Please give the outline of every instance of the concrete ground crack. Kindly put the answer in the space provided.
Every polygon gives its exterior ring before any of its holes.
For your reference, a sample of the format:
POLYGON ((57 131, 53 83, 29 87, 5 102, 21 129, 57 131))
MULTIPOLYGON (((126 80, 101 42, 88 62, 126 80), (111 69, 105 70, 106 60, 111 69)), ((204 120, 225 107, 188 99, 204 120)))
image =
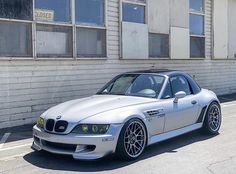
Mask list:
POLYGON ((211 167, 214 165, 228 161, 234 160, 232 159, 236 157, 236 156, 232 156, 224 160, 213 162, 215 163, 211 163, 206 167, 209 172, 213 174, 215 174, 214 171, 211 170, 211 167))

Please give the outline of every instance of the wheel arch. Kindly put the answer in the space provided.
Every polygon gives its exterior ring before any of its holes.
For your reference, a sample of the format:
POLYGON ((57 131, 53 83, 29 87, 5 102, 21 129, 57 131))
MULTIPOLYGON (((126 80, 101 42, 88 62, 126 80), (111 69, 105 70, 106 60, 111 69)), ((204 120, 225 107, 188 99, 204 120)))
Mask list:
POLYGON ((203 123, 205 119, 207 112, 211 104, 216 103, 219 107, 221 112, 221 106, 219 100, 215 99, 214 99, 212 100, 211 100, 207 106, 203 116, 203 118, 201 122, 203 123))
MULTIPOLYGON (((124 122, 120 132, 119 131, 118 139, 118 141, 121 135, 123 127, 124 129, 125 124, 129 122, 130 120, 135 119, 139 120, 144 125, 146 136, 146 142, 145 146, 149 145, 148 144, 149 139, 149 135, 148 131, 147 126, 144 120, 141 116, 135 115, 137 116, 133 115, 135 116, 132 116, 126 119, 124 122)), ((117 149, 117 146, 118 142, 117 140, 116 147, 115 149, 117 149)))

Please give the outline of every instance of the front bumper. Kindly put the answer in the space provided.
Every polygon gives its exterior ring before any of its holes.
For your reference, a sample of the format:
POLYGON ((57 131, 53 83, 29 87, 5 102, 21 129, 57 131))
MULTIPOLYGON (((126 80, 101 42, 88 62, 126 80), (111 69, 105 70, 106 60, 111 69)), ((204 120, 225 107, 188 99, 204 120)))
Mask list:
POLYGON ((32 148, 38 151, 43 150, 53 153, 58 154, 68 155, 72 155, 74 159, 92 160, 101 158, 107 155, 115 152, 116 147, 120 131, 121 131, 123 124, 114 124, 109 126, 110 127, 107 133, 103 135, 80 135, 71 133, 65 135, 48 133, 41 129, 36 126, 33 127, 33 134, 34 140, 32 146, 32 148))

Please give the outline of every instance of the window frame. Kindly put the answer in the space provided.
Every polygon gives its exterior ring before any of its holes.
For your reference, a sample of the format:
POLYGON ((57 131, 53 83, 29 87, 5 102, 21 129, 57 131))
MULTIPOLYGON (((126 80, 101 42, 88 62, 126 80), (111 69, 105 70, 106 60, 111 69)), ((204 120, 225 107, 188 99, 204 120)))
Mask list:
MULTIPOLYGON (((199 57, 200 56, 191 56, 191 46, 190 49, 190 58, 205 58, 206 56, 205 49, 206 51, 206 27, 205 29, 206 23, 206 0, 203 0, 203 8, 202 12, 200 11, 192 11, 190 8, 190 4, 189 5, 189 29, 190 37, 190 41, 189 45, 191 42, 191 38, 193 37, 200 38, 204 38, 205 42, 204 43, 204 55, 199 57), (190 27, 190 17, 191 15, 196 16, 202 16, 203 18, 203 35, 199 34, 200 35, 196 34, 191 34, 190 27)), ((191 1, 189 0, 189 4, 190 2, 191 4, 191 1)))
POLYGON ((168 43, 168 55, 166 56, 151 56, 150 53, 150 40, 149 41, 148 45, 149 49, 149 58, 153 59, 157 58, 158 59, 162 58, 166 59, 170 58, 170 35, 168 34, 159 33, 149 32, 148 35, 148 39, 150 39, 150 36, 151 35, 156 35, 167 36, 168 38, 167 37, 168 43))
POLYGON ((148 25, 148 18, 147 20, 148 14, 148 9, 147 2, 148 4, 147 0, 144 0, 144 2, 140 2, 136 0, 119 0, 119 37, 120 35, 119 44, 119 58, 122 59, 123 59, 122 56, 122 44, 123 46, 122 39, 122 22, 124 22, 123 19, 123 3, 127 3, 141 5, 145 7, 145 23, 143 23, 148 25))
POLYGON ((174 97, 171 84, 170 79, 170 77, 168 77, 165 84, 163 86, 163 90, 161 94, 160 99, 166 100, 169 99, 173 99, 173 95, 174 97), (169 84, 171 96, 168 98, 164 98, 164 95, 166 90, 168 86, 168 84, 169 84))
POLYGON ((133 0, 121 0, 120 3, 121 1, 120 6, 120 18, 122 22, 130 22, 128 21, 124 21, 123 18, 123 5, 124 3, 134 5, 140 6, 144 7, 144 23, 137 23, 140 24, 147 24, 147 20, 148 22, 147 18, 148 14, 147 16, 147 2, 148 1, 144 0, 144 2, 141 2, 133 0))
POLYGON ((71 21, 64 23, 66 22, 52 21, 42 21, 36 20, 35 15, 35 0, 31 0, 32 2, 32 19, 30 20, 11 19, 5 18, 0 18, 0 21, 16 22, 23 23, 30 23, 31 25, 31 44, 32 51, 31 52, 31 56, 26 57, 18 56, 1 56, 0 54, 0 60, 5 60, 14 59, 18 60, 33 59, 39 60, 43 59, 50 60, 75 60, 79 59, 86 60, 96 60, 96 59, 100 60, 107 59, 108 42, 107 21, 107 12, 108 0, 103 0, 104 2, 104 26, 87 25, 81 24, 76 24, 75 15, 75 0, 69 0, 70 2, 70 15, 71 21), (37 35, 36 26, 38 25, 54 26, 58 27, 62 26, 66 27, 70 27, 72 31, 72 40, 70 41, 72 45, 72 54, 70 57, 60 56, 54 55, 56 56, 42 57, 38 57, 37 54, 37 35), (76 38, 76 34, 77 28, 99 29, 101 30, 101 29, 105 31, 105 37, 106 35, 105 42, 106 40, 105 47, 105 56, 103 57, 97 56, 93 56, 85 57, 87 56, 79 57, 77 54, 76 38))
POLYGON ((31 49, 29 53, 29 55, 22 56, 20 55, 13 55, 15 56, 8 54, 10 55, 1 55, 0 53, 0 60, 4 60, 15 59, 13 58, 18 59, 31 59, 33 56, 33 50, 34 46, 33 41, 33 34, 32 25, 30 21, 22 20, 24 21, 14 20, 16 19, 12 20, 13 19, 7 20, 6 19, 4 20, 0 19, 0 22, 14 23, 21 24, 29 25, 30 27, 29 26, 30 31, 29 40, 28 40, 30 48, 28 49, 31 49))
POLYGON ((36 21, 34 22, 44 24, 61 25, 59 24, 66 25, 72 25, 72 17, 73 19, 72 15, 73 15, 72 11, 73 7, 72 2, 75 0, 69 0, 70 5, 69 6, 69 10, 70 20, 68 22, 58 21, 44 21, 36 20, 35 16, 35 12, 36 8, 35 3, 36 0, 33 0, 33 21, 36 21))
MULTIPOLYGON (((165 89, 165 84, 166 78, 165 76, 153 73, 126 73, 118 75, 111 80, 107 83, 99 90, 98 91, 96 94, 99 95, 103 95, 103 91, 107 89, 110 85, 113 86, 116 81, 123 76, 127 75, 131 75, 136 76, 135 79, 140 76, 145 75, 147 75, 151 77, 152 79, 155 76, 162 77, 163 79, 162 81, 160 90, 158 94, 157 93, 155 97, 144 97, 147 98, 158 99, 162 93, 164 87, 165 89)), ((145 96, 128 95, 124 94, 124 96, 130 96, 143 97, 145 96)), ((156 80, 151 79, 154 81, 156 80)), ((112 89, 111 87, 110 91, 112 89)), ((132 84, 133 86, 133 81, 132 84)))
MULTIPOLYGON (((186 96, 194 95, 193 91, 188 79, 183 75, 179 74, 180 75, 174 75, 170 77, 169 77, 168 81, 169 80, 171 86, 172 96, 174 99, 175 95, 173 91, 173 86, 171 80, 171 78, 180 77, 181 77, 186 80, 187 84, 189 88, 190 94, 186 94, 186 96)), ((180 92, 179 90, 178 92, 180 92)))
MULTIPOLYGON (((38 31, 42 31, 42 30, 37 30, 37 26, 46 27, 58 28, 62 28, 66 29, 65 28, 69 31, 70 31, 70 32, 66 34, 70 34, 67 36, 70 36, 69 41, 69 43, 72 38, 73 40, 73 30, 70 26, 62 25, 58 25, 41 23, 37 23, 35 27, 35 39, 36 37, 35 50, 37 59, 49 59, 55 57, 60 59, 61 58, 65 58, 67 59, 72 57, 73 55, 73 45, 72 46, 71 50, 68 51, 70 51, 67 56, 65 53, 64 55, 48 54, 49 53, 45 54, 42 54, 37 52, 37 33, 38 31)), ((53 33, 54 33, 54 31, 50 31, 53 33)), ((71 44, 73 44, 73 43, 71 41, 71 44)), ((46 30, 43 30, 43 32, 44 31, 46 30)))
MULTIPOLYGON (((82 29, 93 30, 95 30, 99 32, 101 31, 105 32, 104 37, 105 35, 105 39, 103 39, 105 43, 102 44, 105 44, 105 49, 102 45, 102 50, 103 52, 103 48, 105 52, 99 55, 100 54, 86 54, 88 55, 84 54, 80 54, 77 49, 77 46, 76 49, 76 54, 78 55, 75 55, 79 58, 86 57, 84 58, 88 57, 92 58, 93 57, 99 57, 103 58, 103 57, 107 56, 107 48, 106 50, 107 46, 107 39, 106 30, 102 29, 94 28, 78 27, 76 29, 76 35, 77 37, 77 32, 82 29)), ((76 36, 76 46, 78 45, 77 38, 76 36)))
POLYGON ((96 58, 101 59, 107 59, 108 41, 107 23, 107 3, 108 5, 107 1, 109 0, 103 0, 104 2, 104 26, 90 25, 88 23, 84 24, 80 23, 76 23, 75 14, 75 0, 70 0, 73 1, 74 8, 72 9, 74 10, 72 15, 73 17, 72 23, 74 24, 73 30, 73 42, 74 48, 73 46, 74 54, 75 59, 92 59, 96 58), (105 57, 103 56, 98 56, 100 55, 94 56, 82 56, 80 57, 77 52, 77 40, 76 42, 77 36, 76 38, 77 32, 77 28, 90 29, 104 30, 105 32, 105 37, 106 35, 105 42, 105 57))
POLYGON ((25 20, 10 18, 1 18, 0 16, 0 23, 2 20, 2 22, 6 21, 4 22, 12 22, 29 24, 30 22, 31 26, 31 37, 30 35, 31 39, 30 41, 31 47, 32 48, 31 55, 29 56, 23 56, 25 57, 19 56, 14 56, 10 55, 8 56, 4 56, 0 55, 0 60, 7 60, 18 59, 16 60, 24 59, 22 60, 26 59, 26 60, 34 58, 35 47, 34 44, 34 32, 35 32, 33 27, 34 13, 34 0, 32 0, 32 16, 31 20, 27 20, 23 19, 25 20))
POLYGON ((34 0, 31 0, 32 4, 32 14, 31 19, 22 19, 8 18, 4 18, 0 17, 1 22, 2 21, 6 21, 19 22, 32 22, 32 21, 34 18, 34 0))

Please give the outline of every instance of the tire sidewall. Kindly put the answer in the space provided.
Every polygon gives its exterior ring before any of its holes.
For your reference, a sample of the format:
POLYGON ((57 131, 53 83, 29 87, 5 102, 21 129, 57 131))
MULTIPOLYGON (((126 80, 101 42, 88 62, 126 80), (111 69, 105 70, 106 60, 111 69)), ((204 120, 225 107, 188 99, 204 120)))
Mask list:
POLYGON ((136 118, 133 118, 131 119, 125 123, 120 133, 117 144, 116 151, 117 156, 121 159, 126 160, 134 160, 140 157, 145 149, 147 142, 147 131, 145 125, 141 120, 136 118), (143 125, 145 136, 145 143, 144 147, 145 146, 140 154, 136 157, 132 157, 126 152, 124 140, 125 136, 125 134, 127 127, 133 122, 138 122, 143 125))
POLYGON ((222 119, 221 107, 220 106, 217 102, 212 102, 209 106, 207 111, 206 114, 204 122, 204 127, 207 132, 214 135, 217 134, 218 134, 220 127, 221 127, 222 119), (217 106, 219 110, 220 114, 219 119, 219 125, 217 129, 216 130, 212 130, 210 125, 209 122, 210 116, 209 118, 210 110, 213 106, 217 106))

